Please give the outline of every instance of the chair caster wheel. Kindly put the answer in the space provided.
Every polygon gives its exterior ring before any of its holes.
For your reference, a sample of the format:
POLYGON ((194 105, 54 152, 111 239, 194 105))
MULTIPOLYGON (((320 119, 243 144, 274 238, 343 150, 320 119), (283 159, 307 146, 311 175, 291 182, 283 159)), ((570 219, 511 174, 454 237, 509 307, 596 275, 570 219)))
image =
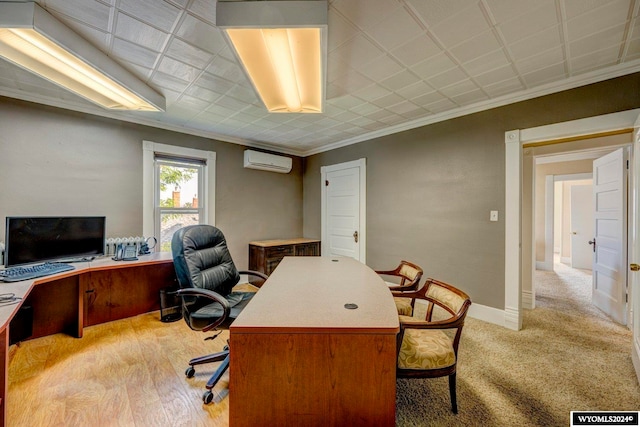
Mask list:
POLYGON ((206 391, 203 395, 203 400, 204 404, 210 404, 213 400, 213 393, 210 391, 206 391))
POLYGON ((229 346, 227 345, 226 344, 223 348, 223 351, 227 351, 229 350, 229 346))
POLYGON ((195 369, 191 366, 186 369, 185 374, 187 378, 191 378, 193 377, 195 373, 195 369))

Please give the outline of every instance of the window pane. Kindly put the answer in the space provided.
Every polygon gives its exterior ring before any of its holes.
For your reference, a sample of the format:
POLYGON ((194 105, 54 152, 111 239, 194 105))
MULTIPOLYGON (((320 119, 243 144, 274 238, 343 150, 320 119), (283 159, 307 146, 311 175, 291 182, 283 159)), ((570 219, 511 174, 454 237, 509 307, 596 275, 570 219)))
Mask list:
POLYGON ((175 231, 185 226, 199 224, 199 216, 197 211, 188 211, 190 212, 180 213, 172 212, 168 213, 162 212, 160 214, 161 219, 160 236, 160 251, 171 251, 171 240, 175 231))
POLYGON ((167 163, 159 163, 160 191, 160 198, 159 203, 160 207, 173 208, 181 207, 192 208, 198 208, 199 194, 199 173, 201 168, 197 166, 181 165, 177 163, 165 164, 167 163))

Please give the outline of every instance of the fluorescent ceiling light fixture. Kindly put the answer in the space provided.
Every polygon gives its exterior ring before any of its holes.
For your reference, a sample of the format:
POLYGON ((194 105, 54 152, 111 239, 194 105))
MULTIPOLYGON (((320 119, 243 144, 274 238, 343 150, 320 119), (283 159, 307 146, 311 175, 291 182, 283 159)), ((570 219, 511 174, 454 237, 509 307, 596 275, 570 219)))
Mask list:
POLYGON ((228 2, 218 1, 216 13, 216 25, 224 30, 254 87, 267 108, 271 112, 306 113, 321 113, 324 108, 326 71, 327 21, 327 1, 308 0, 310 1, 234 1, 228 2))
POLYGON ((108 109, 150 111, 165 111, 165 99, 144 83, 105 54, 90 44, 35 3, 31 2, 23 3, 0 2, 0 56, 28 71, 38 75, 99 105, 108 109))

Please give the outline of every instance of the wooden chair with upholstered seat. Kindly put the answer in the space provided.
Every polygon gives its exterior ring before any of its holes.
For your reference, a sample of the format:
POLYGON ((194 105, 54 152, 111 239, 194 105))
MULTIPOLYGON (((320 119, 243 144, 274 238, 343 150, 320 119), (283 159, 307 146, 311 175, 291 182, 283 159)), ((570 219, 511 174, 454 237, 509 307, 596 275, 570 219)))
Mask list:
POLYGON ((471 302, 469 296, 462 291, 446 283, 428 277, 422 289, 412 292, 391 292, 396 297, 410 298, 415 311, 407 315, 399 315, 400 331, 398 339, 397 377, 408 378, 430 378, 448 376, 452 411, 457 414, 456 383, 456 370, 458 358, 458 348, 465 318, 471 302), (415 300, 421 300, 426 302, 426 307, 415 307, 415 300), (424 316, 420 313, 425 310, 424 316))
MULTIPOLYGON (((395 281, 399 281, 399 283, 385 281, 391 291, 412 291, 417 290, 423 274, 423 269, 417 265, 408 261, 402 260, 398 266, 393 270, 384 271, 380 270, 376 271, 378 275, 393 277, 395 281)), ((413 308, 413 300, 408 298, 394 297, 397 309, 399 315, 411 315, 413 308)))

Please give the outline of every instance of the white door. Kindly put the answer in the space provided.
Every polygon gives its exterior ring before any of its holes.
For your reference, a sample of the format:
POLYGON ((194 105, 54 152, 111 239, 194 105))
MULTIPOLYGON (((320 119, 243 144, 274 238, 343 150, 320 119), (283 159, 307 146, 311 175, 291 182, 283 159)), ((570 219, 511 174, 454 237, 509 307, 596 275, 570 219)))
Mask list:
POLYGON ((571 258, 571 267, 574 268, 592 270, 593 252, 592 245, 588 243, 593 240, 594 234, 593 203, 592 199, 593 195, 593 190, 592 185, 571 185, 570 190, 571 258))
POLYGON ((322 180, 322 256, 340 256, 351 257, 364 263, 366 254, 365 237, 365 170, 365 160, 361 160, 334 165, 321 168, 322 180))
POLYGON ((594 230, 595 248, 593 255, 593 303, 617 322, 626 325, 627 244, 627 213, 626 209, 627 191, 626 158, 624 147, 593 161, 593 193, 595 226, 594 230))
MULTIPOLYGON (((633 161, 631 186, 632 190, 632 211, 630 228, 631 244, 631 253, 630 262, 636 265, 640 265, 640 116, 635 122, 633 150, 633 161)), ((632 359, 638 380, 640 381, 640 271, 635 271, 635 265, 634 266, 634 272, 630 274, 630 298, 631 304, 629 316, 629 325, 632 331, 632 359)))

